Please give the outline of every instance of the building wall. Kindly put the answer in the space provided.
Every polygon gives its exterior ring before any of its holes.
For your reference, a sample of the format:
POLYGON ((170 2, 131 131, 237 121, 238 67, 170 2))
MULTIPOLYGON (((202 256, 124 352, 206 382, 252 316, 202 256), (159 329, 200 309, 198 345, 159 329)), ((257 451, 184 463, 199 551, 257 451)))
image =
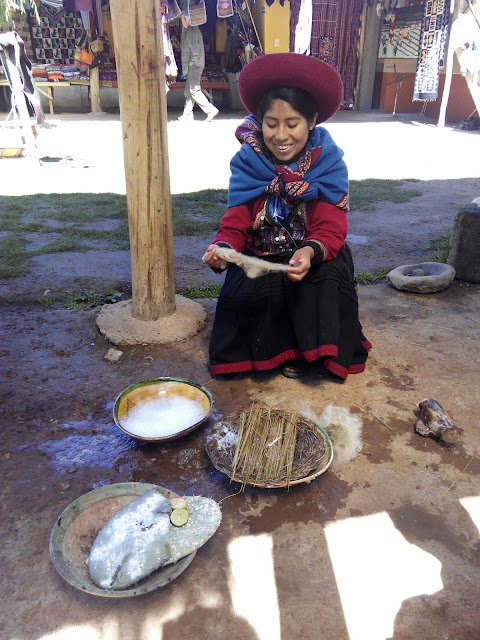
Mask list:
MULTIPOLYGON (((395 112, 400 113, 421 113, 424 107, 423 115, 433 118, 438 117, 443 94, 443 90, 445 79, 445 74, 441 72, 439 80, 439 92, 437 100, 426 102, 412 100, 414 87, 416 64, 415 60, 390 60, 386 59, 377 63, 377 67, 373 94, 372 107, 382 112, 393 113, 395 101, 395 77, 404 76, 399 87, 395 112), (392 68, 395 63, 395 72, 392 68)), ((446 116, 447 123, 455 123, 469 117, 475 108, 466 80, 460 73, 457 61, 455 61, 454 69, 446 116)))
POLYGON ((265 53, 289 52, 289 38, 290 2, 287 0, 281 6, 280 2, 273 2, 269 7, 264 0, 254 0, 251 4, 251 10, 260 39, 265 53))

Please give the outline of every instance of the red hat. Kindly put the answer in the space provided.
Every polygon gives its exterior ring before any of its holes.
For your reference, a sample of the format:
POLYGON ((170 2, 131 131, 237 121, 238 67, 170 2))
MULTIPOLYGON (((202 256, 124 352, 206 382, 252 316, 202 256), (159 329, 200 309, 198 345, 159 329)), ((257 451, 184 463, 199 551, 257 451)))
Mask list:
POLYGON ((252 59, 240 72, 238 82, 239 95, 244 105, 249 112, 255 115, 261 98, 265 91, 274 87, 297 87, 309 92, 318 104, 318 113, 317 124, 326 121, 336 112, 342 100, 343 94, 343 83, 337 71, 330 65, 318 59, 306 55, 290 52, 268 54, 252 59))

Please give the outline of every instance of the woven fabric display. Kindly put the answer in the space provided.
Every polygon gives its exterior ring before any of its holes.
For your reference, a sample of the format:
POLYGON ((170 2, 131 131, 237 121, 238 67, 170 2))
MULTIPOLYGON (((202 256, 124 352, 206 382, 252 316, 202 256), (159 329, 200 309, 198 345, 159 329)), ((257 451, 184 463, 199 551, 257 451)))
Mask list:
POLYGON ((172 0, 161 4, 164 12, 165 18, 168 23, 177 18, 181 15, 181 10, 176 0, 172 0))
POLYGON ((204 0, 200 0, 200 2, 192 2, 189 4, 190 24, 192 26, 199 26, 207 22, 206 9, 204 0))
POLYGON ((428 101, 436 100, 438 96, 438 89, 440 68, 444 65, 445 45, 448 31, 450 2, 446 0, 427 0, 425 4, 424 15, 420 40, 416 74, 415 79, 413 101, 423 100, 428 101))
MULTIPOLYGON (((310 55, 326 62, 335 68, 341 75, 344 87, 344 97, 343 104, 348 106, 354 101, 357 72, 357 49, 359 38, 359 22, 363 7, 363 0, 331 0, 318 2, 314 0, 312 4, 311 33, 311 42, 310 55)), ((306 20, 301 14, 301 0, 290 0, 290 42, 295 42, 296 29, 300 20, 306 20)))
POLYGON ((234 12, 233 7, 233 0, 217 0, 217 17, 222 18, 227 18, 233 16, 234 12))
POLYGON ((333 66, 334 60, 335 42, 335 38, 332 36, 320 36, 318 39, 318 58, 323 61, 333 66))
POLYGON ((45 16, 40 16, 40 22, 38 23, 33 15, 29 14, 29 23, 31 31, 34 58, 37 63, 50 64, 72 64, 74 59, 76 42, 83 35, 82 20, 78 14, 67 14, 57 21, 45 16))

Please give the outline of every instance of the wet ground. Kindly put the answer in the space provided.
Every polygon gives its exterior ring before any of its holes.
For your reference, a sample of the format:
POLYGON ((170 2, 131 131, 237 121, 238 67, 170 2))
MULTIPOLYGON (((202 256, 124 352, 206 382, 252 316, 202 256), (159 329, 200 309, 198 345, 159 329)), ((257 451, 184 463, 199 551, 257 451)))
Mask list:
MULTIPOLYGON (((211 380, 207 365, 207 346, 215 303, 206 300, 207 324, 197 336, 168 346, 125 346, 119 363, 109 363, 104 357, 111 345, 97 332, 94 311, 68 311, 59 301, 46 308, 36 302, 38 292, 91 274, 88 265, 62 273, 39 260, 30 276, 0 284, 1 424, 1 590, 0 639, 7 640, 175 640, 180 638, 254 640, 474 640, 480 637, 479 587, 480 543, 480 436, 478 431, 480 286, 456 281, 445 291, 430 295, 402 293, 384 283, 360 289, 361 321, 373 346, 366 372, 339 383, 319 375, 301 381, 285 379, 276 372, 230 380, 211 380), (49 534, 62 511, 82 494, 112 483, 131 482, 156 483, 183 495, 204 495, 220 502, 223 516, 219 530, 197 553, 191 565, 169 585, 143 596, 117 599, 96 597, 70 586, 56 571, 49 554, 49 534), (213 468, 205 452, 205 437, 217 418, 248 408, 253 401, 284 409, 307 407, 319 415, 328 404, 346 407, 363 421, 363 449, 351 463, 333 467, 309 484, 277 490, 246 488, 245 492, 213 468), (164 445, 137 443, 116 428, 111 415, 117 393, 135 381, 165 375, 183 377, 206 385, 216 405, 211 420, 190 435, 164 445), (426 397, 436 398, 465 434, 455 447, 415 434, 416 405, 426 397)), ((116 270, 118 255, 103 256, 105 270, 116 270)))

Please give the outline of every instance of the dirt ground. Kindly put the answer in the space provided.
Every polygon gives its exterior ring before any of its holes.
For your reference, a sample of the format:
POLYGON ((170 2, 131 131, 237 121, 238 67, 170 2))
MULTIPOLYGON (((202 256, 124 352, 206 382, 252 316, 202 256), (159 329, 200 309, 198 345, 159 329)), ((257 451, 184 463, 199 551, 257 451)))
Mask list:
MULTIPOLYGON (((108 252, 101 248, 85 253, 35 257, 28 275, 0 282, 1 519, 0 640, 177 640, 181 638, 253 640, 475 640, 480 638, 479 585, 480 518, 479 349, 480 285, 457 281, 441 293, 426 295, 398 292, 385 283, 360 288, 361 320, 373 347, 365 372, 339 384, 320 375, 304 380, 287 380, 275 372, 226 381, 212 380, 208 370, 208 339, 216 301, 205 301, 207 324, 195 337, 169 345, 125 346, 119 363, 109 363, 104 357, 111 346, 96 329, 94 311, 68 311, 62 302, 67 291, 113 287, 129 292, 130 279, 129 252, 108 252), (56 571, 49 554, 49 535, 60 514, 71 502, 92 489, 119 482, 154 482, 183 495, 205 495, 221 502, 223 521, 215 536, 198 551, 191 565, 172 583, 149 594, 130 598, 100 598, 71 587, 56 571), (363 449, 351 463, 333 467, 311 483, 284 490, 240 489, 212 467, 204 451, 206 434, 218 418, 248 407, 254 401, 282 409, 307 407, 318 416, 328 404, 346 407, 363 422, 363 449), (116 396, 131 383, 157 376, 179 376, 206 385, 216 405, 211 420, 190 435, 163 445, 136 442, 114 427, 112 411, 116 396), (413 433, 416 406, 425 397, 435 397, 465 434, 455 447, 413 433), (48 295, 54 303, 46 308, 37 301, 48 295)), ((457 211, 480 194, 472 135, 450 130, 441 135, 457 144, 433 165, 413 155, 407 174, 403 156, 403 176, 421 180, 407 185, 423 193, 406 204, 381 203, 375 211, 350 213, 350 243, 358 271, 375 271, 424 260, 431 251, 431 238, 450 229, 457 211)), ((402 130, 446 149, 428 124, 341 115, 331 124, 352 162, 351 178, 386 176, 381 152, 383 141, 402 130), (368 126, 368 173, 349 141, 355 124, 368 126)), ((122 192, 121 174, 102 164, 108 142, 94 155, 88 140, 80 138, 85 148, 57 173, 56 185, 68 191, 93 189, 90 179, 102 174, 102 190, 122 192)), ((175 275, 177 292, 192 284, 222 281, 199 261, 208 238, 175 238, 175 275)), ((172 183, 178 191, 191 166, 179 166, 176 152, 186 137, 223 136, 235 123, 235 114, 207 125, 197 121, 188 132, 169 122, 172 183)), ((29 187, 17 179, 22 173, 1 161, 0 171, 18 182, 2 181, 1 194, 35 192, 50 180, 51 165, 38 170, 30 163, 29 187)), ((211 171, 218 159, 211 157, 201 176, 191 174, 190 187, 226 186, 224 173, 211 171)), ((87 118, 68 118, 50 129, 84 125, 87 118)), ((118 133, 118 119, 106 117, 102 127, 118 133)), ((60 136, 48 153, 65 155, 60 136)))

